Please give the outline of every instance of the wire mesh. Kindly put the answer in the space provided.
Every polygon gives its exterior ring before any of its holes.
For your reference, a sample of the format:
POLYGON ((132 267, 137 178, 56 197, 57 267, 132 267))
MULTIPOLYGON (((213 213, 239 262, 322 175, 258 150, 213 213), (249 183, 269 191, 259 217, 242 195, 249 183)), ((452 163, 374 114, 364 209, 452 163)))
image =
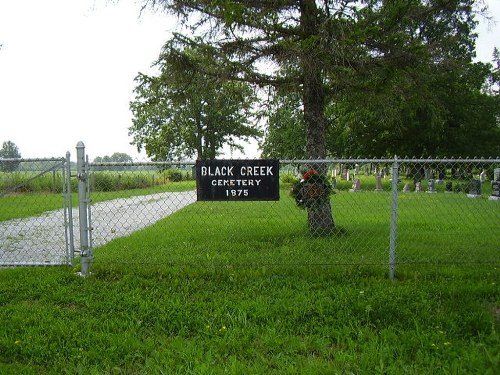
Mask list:
POLYGON ((73 260, 70 247, 68 211, 68 196, 70 187, 67 186, 67 168, 66 159, 0 159, 0 266, 20 266, 69 264, 73 260))
MULTIPOLYGON (((391 248, 391 218, 395 220, 395 260, 397 264, 500 264, 500 206, 497 183, 500 179, 500 160, 441 160, 405 159, 397 160, 398 180, 392 185, 394 159, 341 159, 317 161, 299 160, 280 161, 279 201, 197 201, 194 163, 90 163, 90 176, 92 227, 92 242, 95 249, 95 262, 104 264, 123 263, 171 264, 176 266, 195 265, 203 267, 280 266, 288 267, 358 265, 388 265, 391 248)), ((220 175, 218 181, 231 177, 220 175)))
MULTIPOLYGON (((90 163, 88 185, 91 203, 91 244, 95 249, 95 262, 106 264, 121 263, 195 265, 203 267, 276 266, 387 265, 391 256, 396 264, 463 264, 500 264, 500 191, 500 160, 468 159, 343 159, 318 161, 290 160, 279 162, 279 200, 240 201, 238 197, 223 201, 198 201, 195 164, 158 162, 126 163, 90 163), (391 180, 397 170, 397 182, 391 180)), ((1 159, 0 164, 0 266, 26 265, 70 264, 72 260, 70 237, 72 217, 78 217, 77 209, 70 211, 69 190, 75 190, 76 178, 68 185, 67 161, 63 159, 1 159)), ((217 179, 229 198, 234 190, 244 190, 246 185, 235 187, 224 181, 231 177, 221 175, 217 179)))
POLYGON ((405 161, 401 163, 403 179, 400 185, 402 193, 399 195, 398 252, 400 263, 440 263, 468 264, 479 263, 498 264, 500 257, 500 206, 498 189, 500 168, 498 161, 478 160, 462 160, 435 160, 405 161))

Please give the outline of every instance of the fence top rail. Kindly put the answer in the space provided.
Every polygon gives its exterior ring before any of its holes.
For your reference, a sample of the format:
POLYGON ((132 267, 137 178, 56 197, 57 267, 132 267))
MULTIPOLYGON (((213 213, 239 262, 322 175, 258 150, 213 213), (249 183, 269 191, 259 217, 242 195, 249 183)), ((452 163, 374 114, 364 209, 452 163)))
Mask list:
MULTIPOLYGON (((344 163, 391 163, 395 162, 402 163, 417 163, 421 164, 440 163, 500 163, 500 158, 445 158, 441 159, 437 158, 388 158, 373 159, 365 158, 334 158, 330 159, 286 159, 280 160, 280 164, 321 164, 344 163)), ((197 162, 190 160, 188 161, 157 161, 125 162, 89 162, 89 167, 111 167, 164 166, 194 166, 197 162)), ((0 161, 60 161, 65 159, 0 159, 0 161)))
POLYGON ((355 158, 321 159, 313 159, 309 160, 305 159, 295 160, 294 159, 280 160, 280 163, 287 164, 312 164, 310 163, 319 164, 344 163, 391 163, 395 162, 402 163, 424 163, 422 164, 431 163, 500 163, 500 158, 441 158, 443 159, 435 158, 396 158, 389 159, 381 159, 355 158))
POLYGON ((0 158, 0 162, 65 162, 67 158, 0 158))
POLYGON ((175 162, 169 161, 143 161, 141 162, 89 162, 89 167, 115 167, 119 166, 122 167, 151 166, 163 166, 167 165, 169 166, 190 165, 194 165, 197 163, 194 161, 179 161, 175 162))

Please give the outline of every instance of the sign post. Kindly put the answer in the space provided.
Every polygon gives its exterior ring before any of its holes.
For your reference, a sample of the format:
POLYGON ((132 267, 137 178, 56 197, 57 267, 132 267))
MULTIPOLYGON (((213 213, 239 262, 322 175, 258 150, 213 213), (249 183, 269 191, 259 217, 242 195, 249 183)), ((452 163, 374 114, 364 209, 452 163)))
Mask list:
POLYGON ((279 160, 216 160, 196 161, 197 201, 275 201, 279 200, 279 160))

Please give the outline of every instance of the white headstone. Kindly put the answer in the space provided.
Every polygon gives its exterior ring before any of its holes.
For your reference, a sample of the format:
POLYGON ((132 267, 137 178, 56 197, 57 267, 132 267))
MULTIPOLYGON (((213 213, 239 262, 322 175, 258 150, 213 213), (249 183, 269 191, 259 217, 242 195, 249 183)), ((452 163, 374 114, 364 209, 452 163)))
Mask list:
POLYGON ((485 170, 481 170, 483 171, 481 172, 479 178, 480 176, 480 182, 483 183, 486 181, 486 174, 485 170))

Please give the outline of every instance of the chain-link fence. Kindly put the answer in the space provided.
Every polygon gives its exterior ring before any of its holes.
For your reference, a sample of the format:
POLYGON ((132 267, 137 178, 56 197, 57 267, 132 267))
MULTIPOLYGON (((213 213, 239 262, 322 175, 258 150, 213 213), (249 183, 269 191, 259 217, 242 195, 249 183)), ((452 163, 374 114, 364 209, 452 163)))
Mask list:
MULTIPOLYGON (((208 267, 274 266, 391 265, 392 272, 396 264, 500 264, 500 258, 500 160, 476 159, 465 160, 409 159, 344 159, 340 160, 300 161, 289 160, 279 162, 279 200, 248 200, 254 186, 264 183, 264 169, 245 170, 246 178, 234 173, 234 168, 196 169, 194 163, 90 163, 88 183, 91 193, 91 241, 96 263, 135 263, 189 265, 208 267), (200 200, 200 185, 197 192, 196 172, 211 175, 209 184, 228 198, 200 200)), ((248 165, 254 165, 255 161, 246 161, 248 165)))
POLYGON ((271 165, 251 160, 201 166, 191 162, 88 163, 85 156, 79 156, 80 168, 70 179, 69 156, 65 159, 0 160, 0 265, 72 264, 74 248, 79 249, 82 260, 102 265, 135 264, 213 267, 311 267, 357 265, 384 265, 393 272, 396 265, 500 264, 500 159, 345 159, 309 161, 283 160, 271 165), (209 179, 205 188, 201 180, 203 176, 209 179), (76 242, 73 243, 73 217, 76 242), (71 191, 73 191, 73 210, 71 210, 71 191))
POLYGON ((69 176, 69 154, 66 158, 38 159, 0 159, 0 266, 54 265, 71 264, 73 260, 72 217, 69 207, 71 207, 71 188, 69 176))

